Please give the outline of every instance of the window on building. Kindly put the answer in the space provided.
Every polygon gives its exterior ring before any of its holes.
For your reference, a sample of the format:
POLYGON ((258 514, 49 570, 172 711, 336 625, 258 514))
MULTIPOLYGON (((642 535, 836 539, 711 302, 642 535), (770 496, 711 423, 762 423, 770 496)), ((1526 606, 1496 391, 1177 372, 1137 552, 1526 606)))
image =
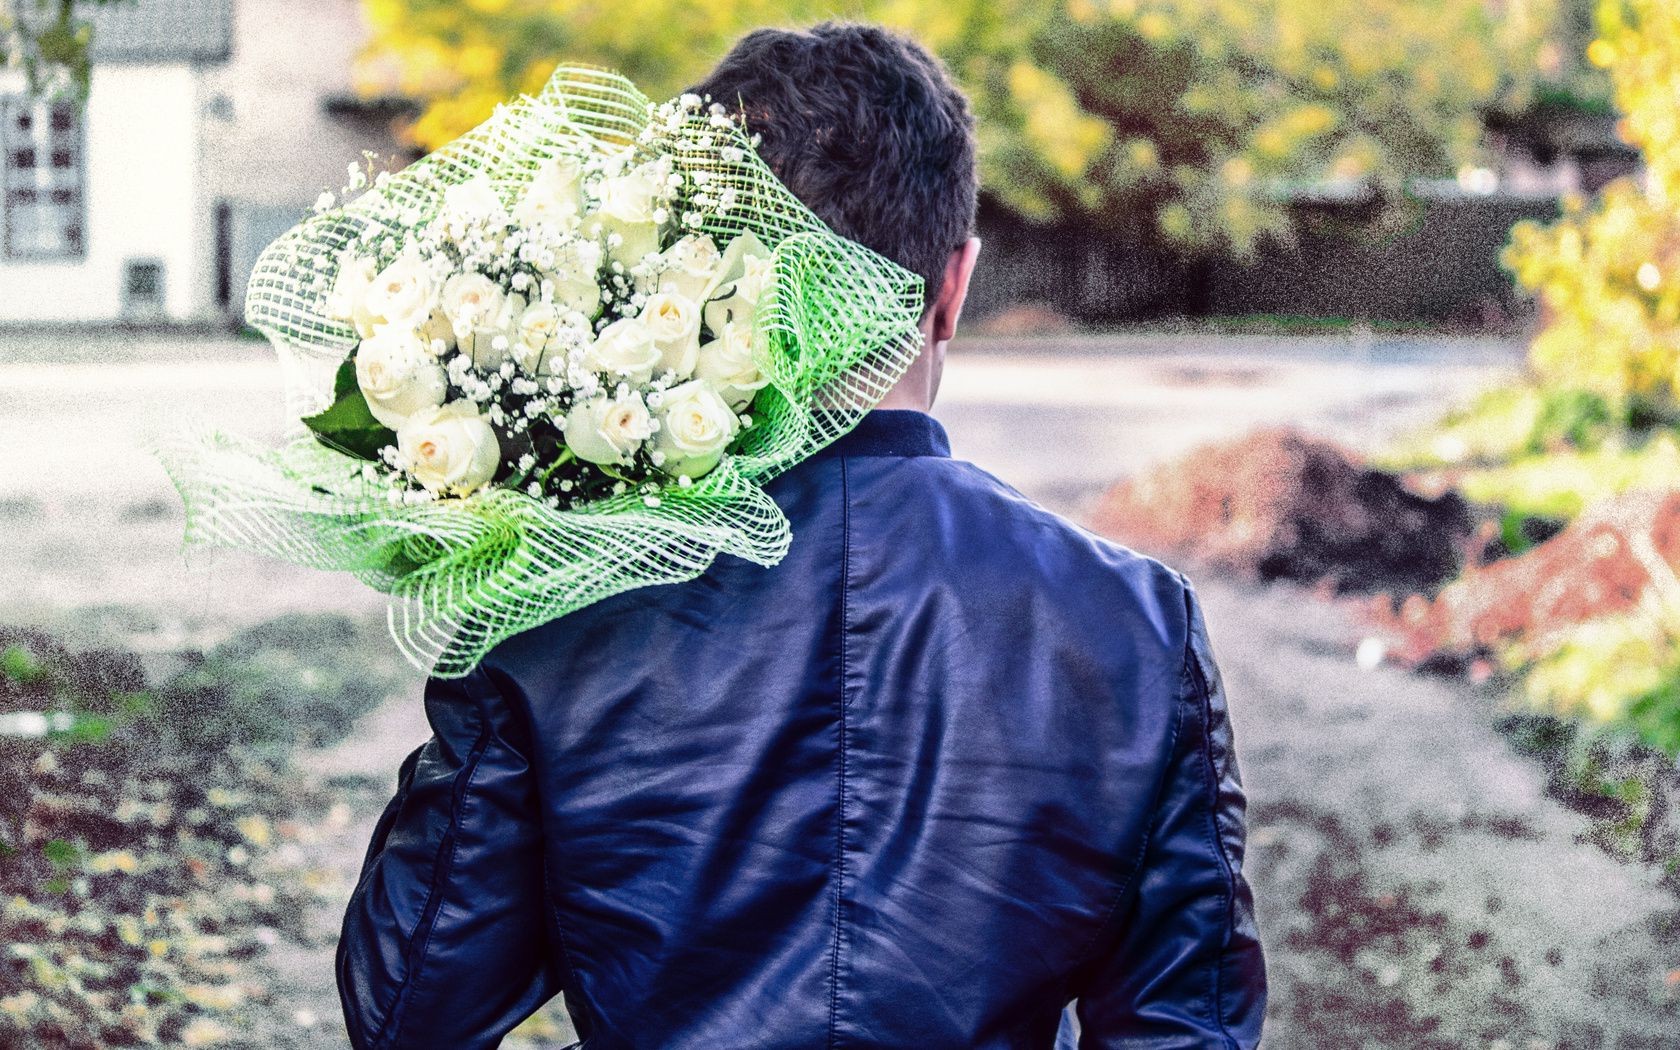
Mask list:
POLYGON ((154 315, 162 311, 164 300, 164 267, 161 261, 153 259, 138 259, 125 261, 122 304, 124 317, 132 319, 154 315))
POLYGON ((80 258, 84 253, 85 204, 83 186, 83 133, 78 111, 72 104, 13 97, 0 99, 0 226, 3 230, 3 255, 21 259, 55 259, 80 258))

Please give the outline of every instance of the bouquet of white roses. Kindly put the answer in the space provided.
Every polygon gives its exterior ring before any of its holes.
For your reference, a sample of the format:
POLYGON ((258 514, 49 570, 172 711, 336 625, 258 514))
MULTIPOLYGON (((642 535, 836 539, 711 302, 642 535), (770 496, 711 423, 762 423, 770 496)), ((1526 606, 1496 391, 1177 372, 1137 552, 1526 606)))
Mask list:
MULTIPOLYGON (((753 363, 753 313, 766 288, 772 252, 749 231, 737 234, 723 251, 708 233, 682 232, 700 225, 697 210, 672 221, 683 185, 666 156, 628 168, 629 156, 548 158, 508 206, 483 174, 445 189, 439 215, 390 258, 347 251, 328 302, 330 316, 353 324, 361 341, 344 364, 335 403, 304 421, 325 443, 368 461, 367 478, 389 483, 391 500, 420 501, 466 496, 494 482, 563 508, 634 489, 651 505, 667 481, 686 486, 713 469, 740 429, 752 426, 749 404, 770 379, 753 363)), ((698 109, 701 100, 688 96, 678 105, 698 109)))
POLYGON ((785 553, 790 531, 761 484, 845 431, 887 391, 919 348, 920 279, 825 227, 765 167, 740 123, 708 100, 688 95, 656 107, 616 74, 563 66, 538 97, 515 100, 478 128, 396 174, 381 174, 340 208, 331 197, 263 254, 250 283, 246 316, 280 351, 299 434, 281 449, 261 449, 221 434, 194 436, 163 451, 188 509, 188 539, 261 551, 314 567, 349 571, 391 595, 392 634, 414 662, 444 676, 464 674, 501 638, 627 588, 694 577, 722 551, 770 565, 785 553))

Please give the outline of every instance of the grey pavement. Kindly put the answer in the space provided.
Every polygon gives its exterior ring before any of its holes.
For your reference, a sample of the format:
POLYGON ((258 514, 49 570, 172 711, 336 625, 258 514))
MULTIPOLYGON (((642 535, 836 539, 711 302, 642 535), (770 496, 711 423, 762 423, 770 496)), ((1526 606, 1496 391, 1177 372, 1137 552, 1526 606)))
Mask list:
MULTIPOLYGON (((1201 592, 1231 699, 1253 814, 1250 864, 1274 983, 1268 1047, 1619 1048, 1680 1046, 1672 972, 1680 968, 1680 903, 1658 888, 1654 869, 1619 863, 1581 840, 1585 820, 1544 796, 1542 770, 1515 754, 1492 727, 1499 700, 1450 681, 1354 664, 1360 630, 1349 612, 1288 585, 1241 586, 1184 565, 1201 592)), ((226 553, 185 564, 177 551, 180 519, 170 488, 143 448, 180 421, 183 393, 210 422, 263 438, 279 433, 278 371, 257 342, 194 338, 119 339, 87 332, 0 338, 0 518, 15 565, 6 616, 155 650, 215 640, 232 629, 289 610, 333 610, 377 618, 378 598, 349 581, 226 553)), ((966 341, 952 358, 939 411, 957 450, 1045 504, 1077 518, 1113 479, 1262 423, 1287 422, 1366 448, 1517 369, 1521 350, 1508 342, 1401 337, 1300 339, 1133 335, 966 341)), ((403 753, 426 736, 415 693, 377 709, 349 742, 306 759, 313 774, 385 789, 403 753)), ((333 1011, 330 952, 317 948, 277 957, 280 990, 321 1017, 333 1011)), ((322 903, 321 933, 328 938, 374 814, 363 793, 352 820, 321 851, 340 879, 322 903)))

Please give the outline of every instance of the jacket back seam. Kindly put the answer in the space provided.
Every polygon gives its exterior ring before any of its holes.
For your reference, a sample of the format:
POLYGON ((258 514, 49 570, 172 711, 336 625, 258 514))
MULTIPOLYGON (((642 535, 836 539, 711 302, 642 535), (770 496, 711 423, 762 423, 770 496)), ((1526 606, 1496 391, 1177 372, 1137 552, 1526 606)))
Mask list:
POLYGON ((837 710, 837 783, 836 846, 834 866, 834 928, 830 965, 830 996, 827 1041, 830 1050, 838 1046, 838 1020, 840 989, 840 959, 844 934, 845 850, 847 756, 847 697, 851 534, 849 484, 846 456, 839 458, 841 486, 841 548, 837 710))
MULTIPOLYGON (((1131 868, 1109 906, 1102 921, 1075 954, 1074 973, 1082 968, 1090 961, 1103 934, 1110 928, 1141 874, 1150 846, 1154 839, 1154 825, 1151 821, 1134 853, 1131 868)), ((1152 795, 1149 811, 1157 809, 1164 792, 1171 766, 1170 761, 1164 764, 1152 795)), ((1166 754, 1172 755, 1176 750, 1185 715, 1180 710, 1173 718, 1166 754)))

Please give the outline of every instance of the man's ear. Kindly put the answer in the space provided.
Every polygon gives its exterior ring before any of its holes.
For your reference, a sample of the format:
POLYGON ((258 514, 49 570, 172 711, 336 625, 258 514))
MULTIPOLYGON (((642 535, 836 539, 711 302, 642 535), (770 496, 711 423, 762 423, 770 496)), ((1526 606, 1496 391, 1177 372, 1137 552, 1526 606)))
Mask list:
POLYGON ((964 244, 953 250, 947 262, 942 284, 932 309, 930 338, 935 342, 946 342, 954 337, 982 243, 978 237, 970 237, 964 244))

